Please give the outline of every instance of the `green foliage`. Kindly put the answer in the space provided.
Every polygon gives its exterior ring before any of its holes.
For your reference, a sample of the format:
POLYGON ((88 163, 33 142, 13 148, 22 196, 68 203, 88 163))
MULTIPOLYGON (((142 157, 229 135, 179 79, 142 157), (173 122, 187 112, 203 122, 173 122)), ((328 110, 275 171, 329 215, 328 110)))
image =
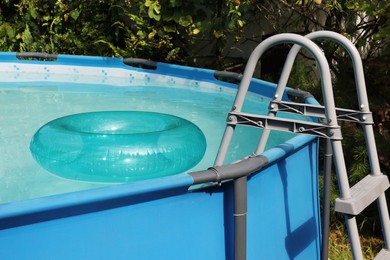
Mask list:
POLYGON ((303 62, 296 62, 291 72, 288 84, 291 87, 298 89, 302 89, 309 92, 314 95, 318 97, 321 97, 321 91, 320 84, 319 80, 313 80, 315 71, 312 66, 308 65, 303 62))
POLYGON ((217 55, 224 48, 227 37, 237 38, 241 29, 245 24, 241 11, 246 4, 237 0, 219 1, 148 0, 137 1, 117 0, 82 1, 62 0, 51 1, 40 0, 8 0, 0 3, 0 51, 36 51, 40 52, 96 55, 144 57, 160 61, 168 61, 178 63, 186 63, 204 51, 199 47, 202 40, 217 41, 218 45, 214 51, 217 55))
POLYGON ((216 55, 225 47, 224 40, 228 35, 234 37, 239 33, 238 29, 244 27, 244 22, 241 16, 241 4, 237 1, 206 1, 158 0, 147 0, 137 2, 127 6, 117 5, 115 8, 119 9, 122 17, 111 25, 116 32, 118 37, 122 42, 115 43, 102 40, 98 42, 105 44, 111 48, 115 55, 145 57, 159 61, 168 61, 178 63, 187 63, 199 55, 203 50, 197 47, 203 40, 220 42, 215 51, 216 55))
MULTIPOLYGON (((336 222, 336 224, 332 225, 330 234, 329 243, 329 252, 328 259, 335 260, 343 260, 352 259, 351 250, 348 236, 347 231, 344 225, 340 222, 336 222)), ((383 247, 383 242, 379 239, 362 235, 361 237, 362 251, 364 259, 373 259, 383 247)))
POLYGON ((351 139, 346 145, 345 149, 351 152, 345 155, 349 164, 348 166, 347 164, 351 185, 356 183, 366 175, 370 173, 368 158, 368 154, 367 150, 365 146, 365 140, 364 135, 362 130, 354 129, 353 141, 351 139), (349 144, 353 144, 352 147, 349 147, 349 144))
POLYGON ((2 40, 0 42, 0 50, 5 51, 34 51, 56 53, 103 55, 109 54, 109 48, 97 48, 96 39, 102 39, 109 41, 113 40, 111 32, 111 20, 117 15, 111 7, 116 1, 112 0, 106 1, 81 1, 59 0, 55 1, 33 0, 10 0, 0 4, 0 30, 2 40))

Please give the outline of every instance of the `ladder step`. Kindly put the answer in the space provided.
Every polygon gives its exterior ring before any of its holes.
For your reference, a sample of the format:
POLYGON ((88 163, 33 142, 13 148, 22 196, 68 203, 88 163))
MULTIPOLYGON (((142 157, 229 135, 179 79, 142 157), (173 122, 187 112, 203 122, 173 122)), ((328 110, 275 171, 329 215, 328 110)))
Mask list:
POLYGON ((365 177, 351 188, 351 196, 349 199, 345 199, 337 198, 335 202, 335 211, 352 215, 357 215, 374 201, 385 191, 389 188, 389 181, 386 175, 368 175, 365 177))
POLYGON ((375 256, 374 260, 386 260, 390 259, 390 251, 386 249, 382 249, 378 254, 378 255, 375 256))

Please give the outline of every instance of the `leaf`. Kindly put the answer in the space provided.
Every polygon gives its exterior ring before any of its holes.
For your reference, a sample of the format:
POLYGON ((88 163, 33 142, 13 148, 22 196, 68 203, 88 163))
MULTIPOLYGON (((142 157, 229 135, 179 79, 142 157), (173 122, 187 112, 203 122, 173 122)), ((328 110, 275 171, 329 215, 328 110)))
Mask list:
POLYGON ((35 19, 36 19, 38 15, 37 12, 36 8, 34 7, 30 7, 29 10, 29 12, 32 18, 35 19))
POLYGON ((148 34, 148 38, 150 39, 154 38, 155 34, 156 35, 157 32, 158 31, 154 30, 148 34))
POLYGON ((151 18, 157 20, 155 21, 159 21, 161 17, 161 15, 159 13, 159 8, 158 8, 155 6, 150 6, 148 9, 148 16, 151 18))
POLYGON ((166 25, 164 26, 163 27, 164 31, 169 33, 176 32, 177 31, 175 26, 166 25))
POLYGON ((71 16, 73 20, 77 20, 81 12, 79 11, 81 10, 75 9, 71 11, 70 12, 70 16, 71 16))
POLYGON ((51 15, 47 15, 43 16, 43 21, 50 21, 52 19, 51 15))
POLYGON ((237 29, 236 28, 234 21, 230 21, 228 24, 228 28, 231 30, 237 29))
POLYGON ((137 36, 142 39, 145 38, 145 32, 141 30, 140 30, 138 31, 137 32, 137 36))
POLYGON ((161 13, 160 15, 161 7, 161 6, 158 0, 146 0, 144 4, 144 6, 148 7, 148 17, 157 21, 159 21, 161 18, 161 13))
POLYGON ((145 1, 145 6, 148 7, 152 6, 152 5, 156 2, 152 0, 149 0, 145 1))
POLYGON ((197 28, 196 27, 193 31, 192 29, 192 34, 195 35, 199 34, 200 32, 201 31, 197 28))
POLYGON ((172 61, 178 59, 179 51, 180 53, 180 48, 176 47, 178 48, 175 48, 169 51, 169 52, 166 58, 167 61, 172 61))
POLYGON ((9 23, 5 23, 4 25, 0 27, 1 31, 3 28, 2 28, 3 26, 5 30, 8 37, 8 38, 12 39, 15 38, 15 34, 16 34, 15 30, 12 26, 11 27, 9 23))
POLYGON ((33 38, 30 31, 29 27, 26 24, 26 27, 21 37, 24 44, 25 43, 27 45, 31 43, 32 43, 33 39, 33 38))
POLYGON ((223 31, 215 30, 213 33, 214 37, 218 39, 222 37, 223 37, 224 34, 223 31))
MULTIPOLYGON (((133 20, 136 24, 140 25, 143 25, 144 24, 144 20, 138 16, 137 15, 129 14, 128 17, 129 17, 132 22, 133 20)), ((120 22, 115 22, 118 23, 120 22)))
POLYGON ((192 17, 189 15, 185 16, 180 17, 179 22, 180 25, 186 27, 192 24, 193 22, 192 17))

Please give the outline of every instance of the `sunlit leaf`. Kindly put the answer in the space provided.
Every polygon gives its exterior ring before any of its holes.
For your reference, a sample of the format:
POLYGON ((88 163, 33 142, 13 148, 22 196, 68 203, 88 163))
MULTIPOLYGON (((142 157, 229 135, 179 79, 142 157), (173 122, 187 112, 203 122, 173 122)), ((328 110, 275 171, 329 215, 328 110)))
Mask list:
POLYGON ((197 28, 196 28, 192 30, 192 34, 195 35, 199 34, 200 32, 201 31, 197 28))

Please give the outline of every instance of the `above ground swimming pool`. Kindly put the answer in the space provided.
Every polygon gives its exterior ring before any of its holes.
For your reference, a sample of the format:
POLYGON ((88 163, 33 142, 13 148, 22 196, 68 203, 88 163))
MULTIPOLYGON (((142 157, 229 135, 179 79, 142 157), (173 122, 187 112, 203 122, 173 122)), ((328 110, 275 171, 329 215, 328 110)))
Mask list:
MULTIPOLYGON (((0 120, 2 127, 0 138, 1 155, 0 172, 0 227, 1 259, 96 259, 234 259, 234 236, 233 181, 213 182, 196 174, 213 166, 237 88, 229 74, 202 69, 133 59, 58 55, 23 58, 24 54, 0 53, 0 120), (130 111, 154 116, 136 123, 142 133, 143 124, 159 121, 165 115, 174 125, 189 124, 192 130, 173 141, 160 138, 171 126, 151 131, 159 132, 148 139, 157 146, 149 149, 154 157, 147 162, 155 173, 145 178, 118 178, 115 167, 128 167, 130 159, 120 157, 130 149, 128 144, 118 148, 122 138, 111 134, 117 127, 99 129, 100 121, 88 121, 94 113, 124 116, 130 111), (104 149, 99 161, 93 161, 87 167, 92 174, 101 171, 109 177, 99 178, 85 178, 79 174, 68 174, 77 164, 78 155, 72 154, 60 162, 61 154, 76 141, 78 154, 86 149, 104 149), (179 150, 175 154, 189 161, 192 154, 198 152, 193 162, 174 171, 166 171, 157 167, 168 161, 180 161, 168 158, 168 150, 179 144, 179 150), (59 126, 62 131, 73 131, 70 136, 62 132, 55 138, 48 138, 44 140, 51 148, 40 144, 44 131, 57 131, 59 126), (78 115, 82 115, 77 127, 65 125, 78 115), (108 142, 115 145, 94 148, 94 144, 108 142), (163 157, 157 156, 156 148, 164 146, 163 157), (193 139, 194 143, 184 144, 193 139)), ((317 175, 317 138, 272 131, 265 152, 260 156, 247 158, 260 163, 248 180, 248 214, 247 259, 318 259, 320 252, 320 229, 317 175)), ((225 163, 233 163, 254 153, 262 129, 237 126, 225 163)), ((267 114, 269 102, 275 91, 275 85, 264 81, 253 79, 243 110, 253 113, 267 114)), ((223 170, 228 174, 235 174, 235 163, 223 170)), ((133 168, 139 171, 145 168, 138 160, 133 168)), ((299 92, 292 91, 283 95, 284 100, 299 92)), ((140 157, 142 152, 136 152, 136 158, 140 157)), ((132 118, 123 123, 136 120, 132 118)), ((305 120, 311 119, 295 116, 305 120)))
MULTIPOLYGON (((6 126, 1 136, 2 158, 2 169, 0 186, 3 194, 0 203, 45 196, 77 190, 93 188, 108 183, 124 182, 125 180, 110 178, 99 181, 86 181, 75 178, 62 178, 50 173, 33 160, 33 155, 29 149, 29 143, 38 129, 53 120, 71 115, 88 112, 140 111, 157 112, 175 116, 188 120, 199 127, 206 137, 207 149, 202 161, 187 171, 194 171, 206 169, 213 165, 225 126, 227 111, 229 111, 235 95, 235 85, 216 80, 211 71, 180 67, 161 63, 158 69, 138 69, 126 65, 119 59, 113 59, 93 57, 61 56, 55 61, 41 61, 17 60, 17 63, 2 63, 0 88, 1 100, 0 109, 5 112, 1 115, 1 125, 6 126), (173 71, 180 69, 186 78, 181 78, 176 75, 163 76, 157 72, 162 69, 173 71), (207 80, 195 80, 200 76, 192 75, 194 71, 207 77, 207 80), (69 65, 70 62, 80 61, 80 65, 69 65)), ((260 129, 242 128, 237 136, 240 140, 234 140, 228 163, 240 159, 253 152, 260 133, 260 129)), ((266 113, 270 99, 266 96, 253 93, 248 100, 245 108, 250 112, 266 113)), ((50 150, 44 151, 43 157, 55 157, 56 146, 63 146, 70 143, 70 136, 65 136, 63 129, 60 137, 48 141, 55 147, 50 150), (62 145, 58 143, 62 137, 62 145)), ((267 147, 270 148, 292 137, 290 133, 274 133, 267 147)), ((80 118, 79 123, 85 122, 92 130, 99 128, 92 123, 80 118)), ((156 119, 146 119, 141 126, 145 128, 145 124, 156 119)), ((108 153, 115 149, 106 148, 108 153)), ((188 139, 195 138, 190 133, 188 139)), ((159 177, 165 176, 162 172, 159 177)))

